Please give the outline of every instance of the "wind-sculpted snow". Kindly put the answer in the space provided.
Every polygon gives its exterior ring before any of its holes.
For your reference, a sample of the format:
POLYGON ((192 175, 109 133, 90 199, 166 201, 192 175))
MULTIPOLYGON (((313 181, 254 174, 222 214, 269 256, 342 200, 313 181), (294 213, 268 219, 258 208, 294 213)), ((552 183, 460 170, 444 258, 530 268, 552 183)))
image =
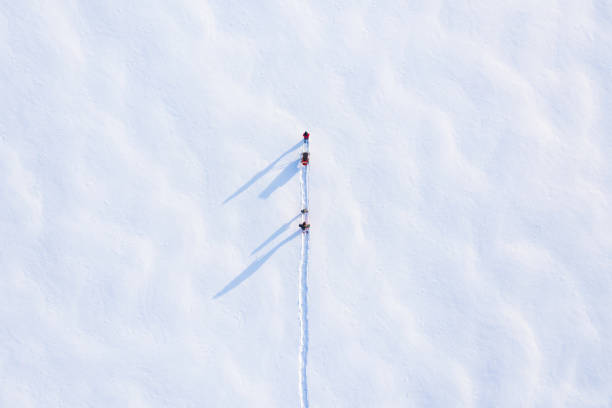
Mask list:
POLYGON ((608 1, 396 1, 314 2, 162 1, 21 1, 0 2, 0 407, 296 407, 305 394, 312 407, 605 407, 612 401, 612 141, 612 4, 608 1), (296 234, 301 174, 296 171, 300 136, 306 128, 313 134, 311 222, 307 283, 299 270, 301 232, 296 234), (295 294, 308 301, 305 329, 301 333, 295 294))

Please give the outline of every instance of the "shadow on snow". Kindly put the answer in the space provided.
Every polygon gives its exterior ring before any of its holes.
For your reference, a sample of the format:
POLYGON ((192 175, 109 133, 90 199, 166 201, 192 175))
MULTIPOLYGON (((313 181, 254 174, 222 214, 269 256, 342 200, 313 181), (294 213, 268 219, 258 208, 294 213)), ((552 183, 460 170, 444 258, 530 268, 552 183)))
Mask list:
POLYGON ((275 190, 281 187, 287 183, 294 175, 298 173, 299 169, 298 164, 300 160, 295 160, 285 167, 285 169, 275 177, 275 178, 268 186, 268 187, 259 194, 259 197, 263 199, 267 199, 275 190))
POLYGON ((253 262, 242 272, 231 281, 220 291, 212 299, 217 299, 233 289, 239 285, 247 279, 261 267, 277 250, 289 242, 297 237, 301 232, 298 230, 282 241, 274 247, 268 252, 264 255, 253 262))
POLYGON ((264 247, 272 241, 278 236, 289 228, 294 221, 295 221, 300 217, 301 213, 298 213, 298 214, 286 223, 284 224, 280 227, 265 240, 265 241, 252 251, 250 255, 253 255, 264 247))
MULTIPOLYGON (((222 203, 225 204, 230 201, 250 187, 254 183, 268 172, 284 157, 295 150, 304 143, 303 142, 299 142, 294 145, 272 162, 265 168, 257 173, 249 180, 232 194, 226 198, 222 203)), ((266 197, 270 195, 274 188, 266 197)), ((266 191, 270 188, 271 184, 266 190, 266 191)))

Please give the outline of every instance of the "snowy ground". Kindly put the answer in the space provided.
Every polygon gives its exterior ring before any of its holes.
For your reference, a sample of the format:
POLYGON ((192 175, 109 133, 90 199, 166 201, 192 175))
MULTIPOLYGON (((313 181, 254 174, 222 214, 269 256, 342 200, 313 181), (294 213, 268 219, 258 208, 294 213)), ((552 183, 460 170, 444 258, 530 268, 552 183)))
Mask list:
POLYGON ((299 351, 300 183, 297 163, 302 131, 311 131, 310 217, 308 395, 311 407, 612 407, 612 4, 608 1, 290 1, 4 1, 0 10, 0 407, 299 407, 299 351))

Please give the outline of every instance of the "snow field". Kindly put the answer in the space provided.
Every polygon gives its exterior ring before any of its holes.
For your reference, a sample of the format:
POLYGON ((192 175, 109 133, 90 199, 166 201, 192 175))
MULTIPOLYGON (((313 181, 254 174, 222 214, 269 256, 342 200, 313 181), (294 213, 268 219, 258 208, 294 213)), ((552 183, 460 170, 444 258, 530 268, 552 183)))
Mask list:
POLYGON ((263 407, 299 405, 299 233, 295 235, 299 208, 298 141, 305 128, 312 133, 311 203, 312 242, 308 268, 308 399, 314 407, 487 406, 603 407, 612 399, 612 307, 611 168, 612 7, 607 1, 473 2, 274 2, 197 1, 109 3, 24 1, 0 3, 0 250, 0 406, 184 406, 263 407))

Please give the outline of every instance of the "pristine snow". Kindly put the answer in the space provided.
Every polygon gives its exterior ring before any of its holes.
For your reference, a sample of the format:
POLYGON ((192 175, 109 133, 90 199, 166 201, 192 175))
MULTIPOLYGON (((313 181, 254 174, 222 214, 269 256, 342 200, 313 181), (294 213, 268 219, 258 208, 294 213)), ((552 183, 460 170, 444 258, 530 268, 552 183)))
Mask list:
POLYGON ((300 234, 297 228, 300 203, 299 156, 302 131, 311 131, 310 220, 312 225, 308 263, 308 397, 311 407, 604 407, 612 404, 612 9, 610 1, 313 1, 25 1, 1 1, 0 7, 0 407, 288 407, 300 405, 300 234))

